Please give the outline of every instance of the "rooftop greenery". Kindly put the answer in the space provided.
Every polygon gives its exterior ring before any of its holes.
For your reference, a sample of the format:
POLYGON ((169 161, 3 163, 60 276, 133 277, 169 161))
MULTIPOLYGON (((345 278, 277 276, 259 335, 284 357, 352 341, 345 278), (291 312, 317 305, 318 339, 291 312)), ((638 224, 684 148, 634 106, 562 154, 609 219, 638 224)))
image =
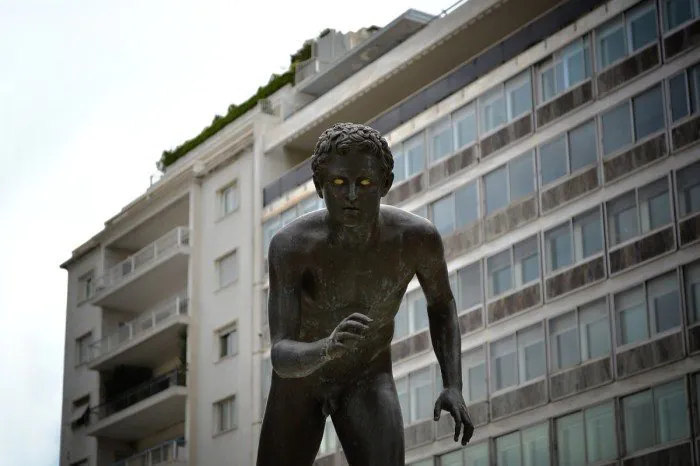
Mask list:
MULTIPOLYGON (((164 151, 160 159, 157 163, 159 170, 163 171, 223 128, 256 106, 259 100, 267 98, 287 84, 293 83, 297 64, 311 58, 311 52, 312 40, 307 40, 299 50, 290 57, 289 69, 281 75, 273 74, 266 85, 258 88, 255 94, 240 105, 231 104, 225 116, 216 115, 210 125, 206 127, 195 137, 186 141, 174 149, 164 151)), ((325 30, 320 34, 321 38, 330 30, 325 30)))

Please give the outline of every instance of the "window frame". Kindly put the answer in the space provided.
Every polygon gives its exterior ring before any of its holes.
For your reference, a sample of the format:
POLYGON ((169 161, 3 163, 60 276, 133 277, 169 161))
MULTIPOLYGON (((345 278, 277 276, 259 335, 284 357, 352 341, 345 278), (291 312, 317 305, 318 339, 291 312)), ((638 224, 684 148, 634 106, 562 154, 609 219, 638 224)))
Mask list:
POLYGON ((240 190, 238 180, 235 179, 218 190, 217 189, 218 209, 218 219, 222 219, 237 211, 240 207, 240 190), (227 209, 227 193, 233 192, 234 204, 229 211, 227 209))
POLYGON ((238 410, 236 404, 236 395, 235 393, 213 403, 213 437, 220 436, 238 429, 238 410), (223 426, 221 423, 222 419, 222 409, 230 403, 229 419, 231 426, 223 426))
POLYGON ((78 297, 78 303, 82 303, 89 300, 95 296, 96 288, 96 276, 95 271, 96 270, 92 269, 85 273, 78 278, 78 284, 79 288, 78 297))
POLYGON ((513 204, 523 202, 539 195, 539 183, 537 170, 536 151, 534 147, 523 152, 484 174, 479 177, 480 197, 480 212, 482 215, 481 219, 486 219, 491 218, 509 209, 513 204), (514 162, 521 161, 527 157, 531 160, 533 191, 526 196, 522 196, 516 199, 512 199, 512 192, 511 166, 514 162), (505 168, 506 178, 506 194, 507 202, 504 206, 497 208, 490 212, 488 210, 487 201, 486 180, 487 176, 492 174, 505 168))
MULTIPOLYGON (((538 185, 542 190, 549 189, 567 181, 576 176, 579 175, 592 168, 600 165, 599 134, 599 130, 595 116, 558 135, 540 144, 536 148, 536 152, 537 172, 536 176, 538 185), (584 165, 572 171, 571 148, 571 133, 576 130, 580 129, 588 125, 592 125, 594 133, 595 162, 584 165), (566 168, 566 174, 551 181, 544 182, 542 176, 542 169, 543 163, 541 157, 541 148, 547 144, 551 143, 563 137, 564 141, 566 168)), ((597 176, 600 177, 599 173, 597 169, 597 176)))
POLYGON ((483 309, 485 303, 484 282, 484 264, 482 258, 456 269, 453 273, 455 274, 457 286, 453 290, 458 315, 468 314, 478 309, 483 309), (476 266, 478 268, 479 286, 480 295, 477 303, 465 308, 462 302, 462 289, 461 272, 476 266))
POLYGON ((485 343, 478 346, 462 351, 460 357, 460 361, 462 369, 463 387, 462 392, 466 405, 469 406, 489 400, 489 372, 487 356, 487 349, 485 343), (484 396, 481 398, 474 398, 471 396, 470 385, 469 369, 478 367, 480 365, 484 365, 484 396), (481 356, 481 364, 473 363, 473 359, 479 359, 481 356))
POLYGON ((477 111, 477 140, 481 140, 491 135, 515 121, 523 117, 529 113, 531 118, 534 110, 537 104, 534 100, 535 92, 533 92, 533 67, 529 65, 526 69, 521 71, 498 84, 489 88, 475 99, 477 111), (530 110, 511 117, 512 104, 510 100, 509 88, 517 88, 517 83, 525 80, 529 80, 530 94, 530 110), (487 130, 483 112, 485 103, 490 103, 500 99, 503 99, 503 109, 505 120, 502 124, 496 125, 487 130))
POLYGON ((425 129, 424 129, 412 134, 398 143, 397 144, 397 150, 400 146, 400 151, 401 155, 404 159, 404 177, 392 184, 391 190, 393 190, 395 186, 398 186, 419 175, 424 172, 429 165, 429 158, 427 142, 428 142, 427 133, 425 129), (414 148, 421 145, 422 145, 423 149, 421 168, 414 173, 410 173, 409 166, 409 151, 414 148))
POLYGON ((695 22, 700 18, 700 0, 689 0, 691 6, 692 14, 691 18, 677 25, 672 28, 668 28, 667 13, 667 1, 661 0, 661 7, 658 14, 661 25, 662 37, 667 37, 695 22))
POLYGON ((239 345, 238 322, 239 321, 236 320, 226 325, 215 331, 216 353, 215 359, 217 362, 234 357, 239 353, 239 345), (224 337, 226 340, 226 345, 227 353, 222 355, 223 346, 222 345, 224 337), (231 340, 231 336, 233 336, 233 340, 231 340))
MULTIPOLYGON (((484 262, 483 270, 485 274, 485 281, 482 281, 482 287, 486 292, 483 299, 485 304, 497 301, 505 297, 519 292, 537 282, 542 283, 543 276, 542 265, 542 257, 540 241, 540 232, 537 232, 509 246, 483 258, 484 262), (521 276, 521 283, 517 283, 518 276, 514 270, 516 265, 515 256, 515 248, 529 241, 536 243, 538 268, 538 278, 525 282, 521 276), (490 259, 502 254, 508 250, 509 253, 510 266, 509 264, 511 287, 507 290, 494 295, 493 286, 489 264, 490 259)), ((530 254, 524 258, 530 258, 534 254, 530 254)), ((497 269, 498 272, 504 269, 502 268, 497 269)))
POLYGON ((477 106, 477 100, 475 99, 454 111, 450 115, 451 125, 453 137, 453 146, 455 153, 457 152, 473 146, 480 140, 479 127, 479 118, 477 106), (463 145, 460 145, 458 127, 458 123, 464 120, 464 115, 472 114, 474 121, 474 140, 463 145))
POLYGON ((479 177, 463 184, 446 194, 432 201, 427 204, 428 219, 435 224, 434 206, 439 202, 447 200, 451 203, 451 211, 452 229, 446 232, 440 234, 444 237, 448 237, 454 234, 468 229, 477 224, 482 219, 482 215, 480 197, 480 190, 479 177), (458 225, 458 209, 457 194, 463 190, 473 189, 476 195, 476 219, 469 223, 458 225))
MULTIPOLYGON (((600 257, 605 257, 606 253, 605 221, 603 207, 600 204, 569 218, 565 221, 554 225, 547 229, 542 231, 542 243, 541 247, 545 253, 543 258, 544 270, 544 279, 556 276, 588 262, 592 261, 600 257), (597 210, 598 214, 598 219, 600 223, 600 237, 602 246, 600 251, 577 260, 577 252, 579 248, 583 251, 583 235, 581 235, 581 245, 577 244, 577 234, 575 226, 577 220, 581 220, 593 215, 597 210), (552 269, 550 247, 548 240, 548 233, 558 230, 566 225, 571 248, 571 263, 556 269, 552 269)), ((576 288, 577 291, 582 288, 576 288)))
POLYGON ((425 130, 427 139, 430 144, 427 149, 428 167, 439 163, 447 159, 455 153, 455 136, 451 118, 452 114, 449 114, 430 124, 425 130), (450 145, 450 151, 436 159, 434 147, 435 136, 447 132, 450 145))
POLYGON ((558 453, 563 450, 559 447, 560 443, 558 425, 561 419, 580 414, 582 423, 582 428, 584 460, 584 465, 613 462, 620 457, 618 436, 619 438, 618 425, 619 416, 617 409, 617 404, 615 399, 611 399, 604 401, 595 403, 576 410, 565 413, 557 416, 552 419, 552 428, 557 446, 557 463, 559 459, 558 453), (588 424, 589 420, 590 412, 600 407, 609 407, 612 415, 612 429, 614 437, 612 444, 615 450, 609 458, 604 458, 596 460, 589 458, 589 438, 588 434, 589 428, 588 424))
MULTIPOLYGON (((547 379, 548 375, 548 355, 546 329, 545 321, 539 321, 535 323, 519 329, 515 332, 501 337, 496 340, 492 340, 488 342, 488 351, 487 386, 489 399, 528 386, 535 384, 547 379), (522 372, 522 362, 526 360, 526 355, 520 355, 521 335, 530 331, 536 331, 539 327, 543 349, 542 356, 544 359, 544 373, 528 380, 524 380, 525 376, 522 372), (493 346, 512 338, 514 348, 516 372, 516 383, 498 389, 494 371, 495 360, 493 346)), ((512 353, 504 353, 509 356, 512 353)))
POLYGON ((217 286, 216 291, 221 290, 227 288, 233 284, 237 283, 240 277, 240 259, 238 256, 238 248, 235 248, 221 255, 215 260, 217 280, 217 286), (222 281, 222 267, 223 261, 231 258, 234 260, 235 270, 235 276, 228 281, 224 283, 222 281))
MULTIPOLYGON (((672 191, 670 172, 669 172, 644 184, 644 185, 633 188, 605 201, 604 206, 604 218, 605 224, 604 229, 606 233, 606 248, 608 254, 671 226, 676 222, 674 210, 674 194, 672 191), (663 179, 666 179, 669 202, 668 208, 669 208, 670 221, 664 225, 651 229, 645 232, 642 231, 642 220, 639 191, 663 179), (615 243, 615 230, 610 223, 612 219, 610 211, 610 206, 611 202, 616 201, 634 191, 635 199, 635 211, 637 226, 637 234, 629 239, 615 243)), ((620 273, 624 273, 627 269, 613 273, 611 270, 609 276, 615 276, 620 273)))
MULTIPOLYGON (((535 69, 537 89, 536 88, 537 109, 553 101, 562 95, 580 86, 593 79, 594 70, 593 57, 593 48, 591 44, 591 33, 586 33, 563 46, 538 64, 535 69), (585 70, 588 76, 582 80, 574 84, 569 84, 561 90, 557 91, 556 86, 556 66, 560 63, 565 63, 567 58, 574 54, 563 54, 578 42, 582 45, 576 50, 582 50, 584 55, 584 67, 585 65, 585 57, 588 56, 589 65, 589 69, 585 70), (542 78, 543 74, 550 70, 554 70, 555 86, 555 93, 550 97, 545 99, 543 94, 543 82, 542 78)), ((567 81, 570 81, 568 67, 563 67, 566 71, 567 81)))
MULTIPOLYGON (((700 325, 700 299, 697 303, 698 308, 696 312, 693 307, 694 303, 691 295, 694 291, 691 285, 696 285, 700 290, 700 260, 697 260, 684 264, 680 267, 682 278, 682 299, 684 315, 683 318, 686 323, 688 328, 693 328, 700 325), (697 281, 691 282, 691 273, 697 274, 697 281), (697 316, 691 315, 697 313, 697 316)), ((700 404, 700 399, 698 401, 700 404)))
POLYGON ((517 445, 519 456, 518 465, 523 466, 528 465, 524 459, 525 451, 525 444, 523 440, 523 433, 528 433, 539 429, 543 429, 547 436, 547 450, 548 460, 546 464, 551 464, 554 457, 553 441, 556 436, 556 432, 552 432, 552 419, 548 418, 525 426, 517 430, 508 432, 492 438, 494 456, 490 464, 494 464, 500 466, 499 457, 500 459, 499 439, 517 434, 517 445))
POLYGON ((83 333, 79 336, 75 338, 74 355, 75 358, 74 365, 76 367, 82 366, 88 363, 91 359, 91 345, 97 342, 97 341, 92 330, 83 333))

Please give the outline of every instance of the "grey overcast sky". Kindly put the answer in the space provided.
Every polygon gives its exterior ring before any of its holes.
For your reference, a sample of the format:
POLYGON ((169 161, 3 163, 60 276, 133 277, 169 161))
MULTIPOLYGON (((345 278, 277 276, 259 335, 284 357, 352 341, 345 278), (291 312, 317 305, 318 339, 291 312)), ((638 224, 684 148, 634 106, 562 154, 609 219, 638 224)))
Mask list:
POLYGON ((383 26, 410 7, 435 15, 455 0, 356 0, 346 3, 313 0, 281 1, 147 0, 96 1, 80 0, 0 0, 0 239, 5 267, 0 268, 0 375, 0 463, 24 466, 57 465, 60 434, 67 273, 58 267, 74 249, 100 230, 104 222, 147 188, 160 153, 194 136, 218 114, 225 114, 229 104, 245 102, 274 73, 286 70, 291 54, 326 27, 347 31, 370 25, 383 26))

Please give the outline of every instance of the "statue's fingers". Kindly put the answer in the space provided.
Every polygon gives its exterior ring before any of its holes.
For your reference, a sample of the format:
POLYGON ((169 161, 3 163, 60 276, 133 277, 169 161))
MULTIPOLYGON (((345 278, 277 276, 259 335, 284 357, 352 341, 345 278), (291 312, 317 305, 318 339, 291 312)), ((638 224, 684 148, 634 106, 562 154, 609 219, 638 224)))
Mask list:
POLYGON ((458 411, 458 410, 453 407, 450 411, 451 414, 455 422, 455 431, 454 440, 455 442, 459 441, 460 434, 462 426, 461 416, 460 415, 458 411))
POLYGON ((340 326, 341 331, 354 330, 357 332, 362 332, 370 328, 363 323, 351 320, 345 320, 340 326))
POLYGON ((364 337, 360 334, 352 332, 338 332, 336 335, 338 339, 338 341, 343 341, 347 339, 354 340, 358 340, 363 338, 364 337))
POLYGON ((440 419, 442 409, 441 406, 441 401, 442 400, 438 399, 435 404, 434 409, 434 420, 437 421, 440 419))
POLYGON ((467 411, 465 406, 460 411, 462 421, 464 428, 462 439, 462 445, 466 445, 471 439, 474 431, 474 428, 467 411))
POLYGON ((346 319, 356 320, 367 324, 368 324, 373 321, 372 319, 364 314, 357 312, 352 314, 346 319))

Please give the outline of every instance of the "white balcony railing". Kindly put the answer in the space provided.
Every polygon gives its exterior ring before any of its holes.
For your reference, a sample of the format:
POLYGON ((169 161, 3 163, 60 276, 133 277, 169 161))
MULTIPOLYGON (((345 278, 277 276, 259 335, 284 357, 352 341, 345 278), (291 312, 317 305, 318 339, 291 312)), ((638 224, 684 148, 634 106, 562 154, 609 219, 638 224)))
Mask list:
POLYGON ((151 466, 177 462, 187 462, 187 449, 184 438, 172 440, 128 458, 115 462, 110 466, 151 466))
POLYGON ((176 228, 109 269, 101 276, 97 279, 97 295, 101 294, 107 289, 115 287, 136 271, 140 270, 150 265, 158 259, 179 247, 189 245, 189 228, 185 227, 176 227, 176 228))
POLYGON ((151 310, 146 312, 133 321, 127 323, 121 327, 115 332, 100 340, 92 344, 90 353, 91 361, 114 351, 145 332, 150 330, 160 323, 165 321, 178 315, 188 315, 188 300, 186 292, 180 294, 165 301, 151 310))

